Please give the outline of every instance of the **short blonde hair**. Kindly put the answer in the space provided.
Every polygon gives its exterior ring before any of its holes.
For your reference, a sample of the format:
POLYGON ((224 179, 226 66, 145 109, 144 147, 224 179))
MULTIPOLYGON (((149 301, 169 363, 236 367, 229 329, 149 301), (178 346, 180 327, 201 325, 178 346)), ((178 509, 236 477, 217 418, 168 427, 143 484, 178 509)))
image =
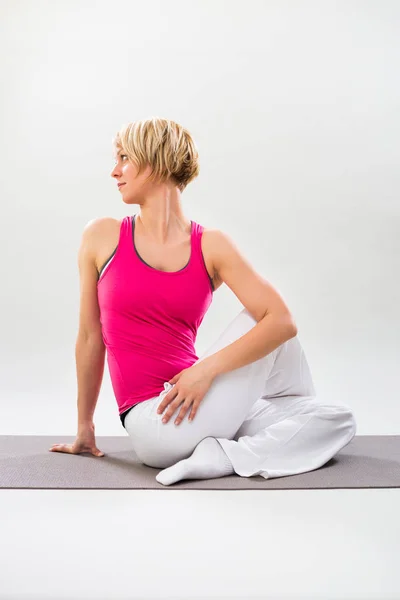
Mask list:
POLYGON ((159 182, 170 180, 182 191, 199 173, 199 163, 197 147, 190 133, 183 127, 174 121, 157 117, 153 117, 125 124, 119 131, 113 141, 116 150, 121 150, 138 168, 139 175, 149 164, 152 170, 149 180, 159 182))

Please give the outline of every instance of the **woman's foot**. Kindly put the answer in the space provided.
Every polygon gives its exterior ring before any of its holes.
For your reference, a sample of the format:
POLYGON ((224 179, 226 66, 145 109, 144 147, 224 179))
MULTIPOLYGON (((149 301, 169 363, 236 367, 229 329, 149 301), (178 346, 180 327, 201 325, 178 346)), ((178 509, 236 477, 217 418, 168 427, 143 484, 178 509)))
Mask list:
POLYGON ((196 447, 191 456, 159 472, 156 476, 156 480, 163 485, 169 485, 174 483, 183 479, 209 479, 222 477, 233 474, 234 470, 228 457, 216 438, 208 437, 202 440, 196 447))

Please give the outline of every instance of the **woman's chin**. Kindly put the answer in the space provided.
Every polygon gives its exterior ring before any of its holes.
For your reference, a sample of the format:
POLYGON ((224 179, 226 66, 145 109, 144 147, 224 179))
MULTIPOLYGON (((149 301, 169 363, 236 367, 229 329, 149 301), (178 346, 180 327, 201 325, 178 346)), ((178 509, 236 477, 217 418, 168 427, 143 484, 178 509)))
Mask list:
POLYGON ((122 201, 126 204, 133 204, 135 203, 135 199, 131 197, 122 196, 122 201))

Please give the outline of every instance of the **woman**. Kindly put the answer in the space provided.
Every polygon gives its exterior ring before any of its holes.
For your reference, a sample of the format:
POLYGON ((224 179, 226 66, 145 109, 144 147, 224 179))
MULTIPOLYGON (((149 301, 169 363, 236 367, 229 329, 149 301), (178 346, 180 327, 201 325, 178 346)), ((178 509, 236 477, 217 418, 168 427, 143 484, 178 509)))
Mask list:
MULTIPOLYGON (((198 152, 190 133, 174 121, 158 118, 151 118, 124 125, 114 140, 116 159, 112 173, 125 204, 139 204, 140 212, 118 221, 113 219, 100 219, 91 224, 93 231, 91 247, 98 273, 97 294, 102 340, 107 351, 108 366, 121 420, 129 435, 139 460, 147 465, 162 469, 155 478, 165 486, 187 478, 215 478, 235 473, 247 477, 258 475, 268 478, 297 474, 319 468, 352 440, 357 429, 351 408, 343 405, 325 405, 316 401, 314 385, 293 317, 278 291, 255 271, 226 234, 216 229, 208 229, 185 217, 181 204, 181 193, 199 173, 198 152), (194 346, 198 329, 212 301, 213 295, 224 281, 245 307, 200 359, 194 346)), ((104 455, 95 448, 93 419, 94 404, 79 402, 81 442, 75 441, 75 446, 59 445, 51 449, 60 451, 81 451, 94 448, 97 455, 104 455)), ((96 320, 92 312, 81 310, 81 330, 96 320)))

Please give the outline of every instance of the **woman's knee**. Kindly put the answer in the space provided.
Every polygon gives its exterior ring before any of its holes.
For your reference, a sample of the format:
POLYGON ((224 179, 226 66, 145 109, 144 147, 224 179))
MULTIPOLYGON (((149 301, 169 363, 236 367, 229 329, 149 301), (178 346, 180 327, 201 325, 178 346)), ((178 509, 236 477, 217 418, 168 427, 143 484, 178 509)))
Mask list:
POLYGON ((325 417, 334 421, 339 421, 342 427, 346 426, 350 433, 350 437, 355 437, 357 429, 357 424, 355 416, 353 411, 350 407, 345 404, 333 404, 327 405, 321 404, 317 404, 317 411, 325 417))
POLYGON ((187 457, 192 453, 193 448, 188 449, 176 448, 174 450, 170 447, 166 448, 160 441, 156 441, 152 444, 148 444, 147 447, 140 447, 134 448, 136 454, 140 462, 148 466, 156 468, 166 468, 187 457))
POLYGON ((169 466, 174 463, 169 461, 165 454, 163 455, 156 451, 148 449, 149 450, 137 449, 135 447, 135 453, 141 463, 147 466, 155 468, 165 468, 169 466))

